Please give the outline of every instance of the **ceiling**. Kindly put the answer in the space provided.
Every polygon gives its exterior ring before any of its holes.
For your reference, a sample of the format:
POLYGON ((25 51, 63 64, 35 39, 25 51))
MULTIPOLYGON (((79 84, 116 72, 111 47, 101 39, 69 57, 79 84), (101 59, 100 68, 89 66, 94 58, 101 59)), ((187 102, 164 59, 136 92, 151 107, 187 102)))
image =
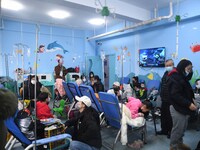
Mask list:
MULTIPOLYGON (((24 9, 17 11, 12 11, 7 9, 1 8, 1 16, 4 18, 8 18, 22 21, 52 25, 62 26, 81 29, 91 30, 95 29, 104 28, 105 25, 98 26, 90 25, 87 21, 92 18, 103 18, 100 13, 96 13, 96 8, 101 8, 100 5, 95 5, 95 1, 99 4, 97 0, 14 0, 24 4, 24 9), (70 12, 71 16, 68 18, 62 20, 54 19, 47 15, 47 11, 54 10, 56 9, 61 9, 70 12)), ((112 13, 108 19, 108 26, 112 26, 126 20, 136 23, 142 21, 146 20, 151 19, 151 13, 155 7, 160 8, 169 6, 169 0, 106 0, 108 8, 115 8, 116 17, 114 19, 112 13)), ((104 0, 99 0, 104 7, 105 5, 104 0)), ((176 4, 177 0, 171 0, 176 4)))

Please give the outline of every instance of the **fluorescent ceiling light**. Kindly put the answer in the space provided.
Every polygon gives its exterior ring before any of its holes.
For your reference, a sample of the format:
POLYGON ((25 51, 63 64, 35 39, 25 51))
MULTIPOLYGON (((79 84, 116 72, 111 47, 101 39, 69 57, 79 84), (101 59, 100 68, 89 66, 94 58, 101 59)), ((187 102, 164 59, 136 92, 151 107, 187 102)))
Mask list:
POLYGON ((197 30, 198 28, 197 27, 193 27, 193 30, 197 30))
POLYGON ((94 19, 90 19, 88 22, 93 25, 101 25, 105 23, 105 20, 104 19, 96 18, 94 19))
POLYGON ((9 9, 9 10, 13 10, 17 11, 23 9, 23 5, 20 3, 16 1, 10 0, 2 0, 2 8, 9 9))
POLYGON ((60 19, 64 19, 70 16, 70 14, 68 12, 60 10, 53 10, 55 11, 51 11, 47 14, 50 16, 54 18, 60 19))

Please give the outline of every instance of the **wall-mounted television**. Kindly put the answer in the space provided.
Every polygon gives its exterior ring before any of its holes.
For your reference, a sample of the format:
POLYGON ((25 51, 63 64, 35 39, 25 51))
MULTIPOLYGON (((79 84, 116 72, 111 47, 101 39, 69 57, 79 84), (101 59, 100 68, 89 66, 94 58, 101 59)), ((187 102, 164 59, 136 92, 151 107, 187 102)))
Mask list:
POLYGON ((154 48, 140 49, 139 52, 139 66, 142 67, 165 67, 165 58, 166 48, 164 47, 156 47, 158 48, 154 48))

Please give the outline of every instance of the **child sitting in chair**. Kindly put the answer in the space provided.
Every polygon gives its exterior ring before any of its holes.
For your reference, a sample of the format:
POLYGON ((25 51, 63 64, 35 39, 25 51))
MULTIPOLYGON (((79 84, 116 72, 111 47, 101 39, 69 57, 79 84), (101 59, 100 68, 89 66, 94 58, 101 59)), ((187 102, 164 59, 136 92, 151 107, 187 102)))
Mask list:
POLYGON ((123 105, 122 118, 121 135, 121 139, 122 145, 126 145, 127 141, 127 125, 128 125, 135 127, 141 127, 145 125, 144 113, 147 113, 152 107, 152 105, 150 101, 144 101, 143 104, 140 100, 133 97, 129 97, 128 99, 128 103, 125 104, 127 105, 123 105))
POLYGON ((48 105, 48 104, 50 100, 50 96, 49 98, 48 93, 43 92, 39 94, 38 100, 36 105, 37 107, 35 108, 37 108, 36 112, 38 120, 39 119, 43 119, 54 118, 53 113, 52 115, 51 110, 48 105))

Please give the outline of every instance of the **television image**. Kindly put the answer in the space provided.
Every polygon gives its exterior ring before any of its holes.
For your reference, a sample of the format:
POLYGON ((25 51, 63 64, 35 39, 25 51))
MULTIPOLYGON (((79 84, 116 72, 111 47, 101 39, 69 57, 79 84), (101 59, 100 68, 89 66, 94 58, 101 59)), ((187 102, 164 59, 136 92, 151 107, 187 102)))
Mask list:
POLYGON ((156 47, 158 48, 154 48, 140 49, 139 52, 139 66, 142 67, 165 67, 165 58, 166 48, 164 47, 156 47))

